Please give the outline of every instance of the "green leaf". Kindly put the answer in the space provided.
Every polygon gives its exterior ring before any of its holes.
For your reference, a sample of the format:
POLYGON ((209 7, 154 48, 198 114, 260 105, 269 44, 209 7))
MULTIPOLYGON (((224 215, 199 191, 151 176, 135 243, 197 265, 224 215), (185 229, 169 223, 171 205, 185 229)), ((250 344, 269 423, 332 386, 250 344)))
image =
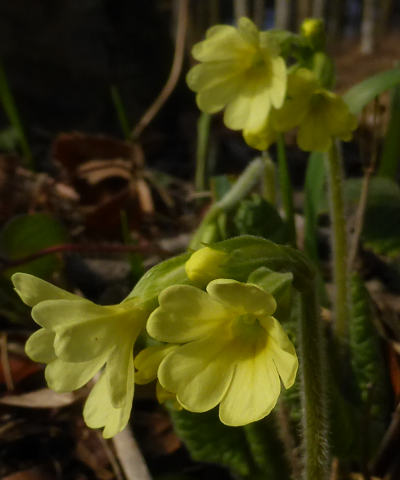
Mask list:
POLYGON ((346 93, 343 97, 352 113, 356 114, 360 113, 363 108, 376 97, 385 91, 392 88, 400 83, 400 68, 396 68, 385 71, 370 77, 354 86, 349 90, 346 93))
POLYGON ((239 235, 246 234, 260 236, 278 243, 286 243, 289 239, 287 226, 286 225, 275 208, 258 194, 254 194, 248 199, 242 200, 237 209, 233 217, 234 231, 234 235, 239 235))
POLYGON ((219 464, 228 468, 236 475, 243 477, 249 476, 254 471, 255 467, 249 450, 247 446, 246 437, 243 428, 239 427, 230 427, 226 426, 220 422, 217 411, 215 409, 209 412, 198 414, 185 411, 170 410, 171 416, 176 432, 186 445, 193 459, 199 461, 219 464))
POLYGON ((390 110, 391 113, 388 128, 385 136, 382 155, 378 172, 378 176, 384 176, 395 179, 399 169, 400 153, 400 140, 399 136, 400 126, 400 87, 399 85, 393 89, 390 110))
POLYGON ((244 430, 249 447, 255 462, 261 473, 259 479, 282 480, 290 480, 290 474, 282 443, 278 436, 274 416, 270 415, 262 420, 245 426, 244 430))
POLYGON ((171 285, 176 284, 184 284, 189 282, 185 270, 185 263, 189 258, 191 254, 187 253, 171 258, 160 263, 153 267, 144 274, 131 292, 128 297, 139 297, 149 300, 158 296, 161 291, 171 285))
MULTIPOLYGON (((49 247, 65 243, 68 238, 66 230, 61 223, 49 215, 41 214, 25 215, 15 217, 8 222, 0 233, 0 249, 3 255, 10 260, 16 260, 36 253, 49 247)), ((18 271, 32 274, 44 278, 48 278, 60 265, 59 259, 54 255, 46 255, 39 258, 6 270, 4 275, 9 276, 18 271)))
POLYGON ((370 454, 376 449, 388 424, 390 416, 390 407, 392 402, 390 390, 390 384, 382 350, 376 328, 373 323, 373 309, 369 295, 360 277, 356 273, 352 277, 351 289, 352 299, 352 313, 349 328, 349 338, 351 353, 351 361, 362 407, 361 429, 366 429, 362 438, 367 444, 367 450, 370 454))
MULTIPOLYGON (((366 247, 378 254, 390 256, 397 256, 400 251, 400 188, 393 180, 383 177, 376 177, 371 179, 369 186, 367 203, 364 221, 364 225, 361 239, 366 247)), ((359 201, 362 179, 351 179, 346 181, 345 186, 345 197, 350 205, 354 205, 359 201)))

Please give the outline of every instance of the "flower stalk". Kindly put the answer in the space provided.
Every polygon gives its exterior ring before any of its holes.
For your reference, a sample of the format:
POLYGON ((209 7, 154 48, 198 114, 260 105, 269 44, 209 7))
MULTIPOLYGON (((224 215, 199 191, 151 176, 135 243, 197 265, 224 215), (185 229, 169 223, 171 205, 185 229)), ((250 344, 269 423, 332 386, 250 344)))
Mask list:
POLYGON ((333 143, 327 155, 327 167, 329 188, 330 206, 330 213, 332 229, 332 241, 333 271, 334 281, 336 288, 334 303, 335 325, 335 330, 336 336, 340 343, 344 343, 347 337, 349 314, 349 290, 347 252, 348 248, 347 241, 346 226, 344 214, 343 181, 341 159, 337 144, 333 143))
POLYGON ((322 325, 319 314, 317 299, 317 286, 301 294, 301 314, 299 318, 299 348, 302 394, 301 398, 303 411, 303 435, 304 467, 303 480, 323 480, 327 478, 328 462, 326 395, 324 344, 322 325))
POLYGON ((296 246, 296 235, 294 211, 292 186, 289 173, 284 138, 283 133, 278 136, 277 146, 279 171, 279 181, 283 207, 288 228, 289 238, 292 245, 296 246))

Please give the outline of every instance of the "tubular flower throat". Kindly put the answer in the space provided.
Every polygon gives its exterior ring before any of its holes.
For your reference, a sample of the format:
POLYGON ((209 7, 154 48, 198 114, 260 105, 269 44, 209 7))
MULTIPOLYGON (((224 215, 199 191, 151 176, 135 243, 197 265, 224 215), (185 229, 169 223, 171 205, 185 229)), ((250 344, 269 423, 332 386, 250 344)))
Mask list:
POLYGON ((149 311, 137 298, 128 299, 117 305, 107 306, 99 306, 88 300, 65 291, 31 275, 16 272, 12 278, 16 290, 23 302, 32 307, 32 317, 41 328, 31 335, 26 344, 26 353, 32 360, 46 364, 45 375, 49 387, 58 392, 64 392, 76 390, 87 383, 104 367, 100 377, 87 399, 83 413, 86 424, 92 428, 104 428, 103 435, 106 438, 112 437, 127 425, 130 415, 134 391, 133 347, 138 335, 144 328, 149 311))
POLYGON ((148 333, 157 340, 178 344, 160 361, 157 378, 164 389, 175 394, 182 407, 193 412, 206 412, 219 404, 219 417, 224 424, 232 426, 244 425, 262 418, 269 414, 277 402, 281 388, 281 379, 286 389, 293 385, 298 367, 298 362, 294 347, 279 323, 272 315, 276 308, 276 302, 271 295, 255 285, 242 283, 229 279, 219 279, 209 282, 206 291, 187 285, 177 285, 166 288, 159 296, 159 307, 150 315, 147 325, 148 333))
POLYGON ((272 41, 268 32, 260 32, 249 18, 241 18, 238 22, 238 28, 226 25, 217 25, 207 30, 205 40, 196 44, 193 48, 192 53, 193 57, 201 63, 195 66, 188 72, 187 79, 188 86, 197 93, 196 99, 199 109, 208 113, 215 113, 225 108, 224 117, 224 122, 227 127, 236 130, 244 129, 253 131, 260 129, 268 117, 271 107, 280 108, 283 102, 286 91, 286 66, 283 58, 279 56, 278 46, 272 41))

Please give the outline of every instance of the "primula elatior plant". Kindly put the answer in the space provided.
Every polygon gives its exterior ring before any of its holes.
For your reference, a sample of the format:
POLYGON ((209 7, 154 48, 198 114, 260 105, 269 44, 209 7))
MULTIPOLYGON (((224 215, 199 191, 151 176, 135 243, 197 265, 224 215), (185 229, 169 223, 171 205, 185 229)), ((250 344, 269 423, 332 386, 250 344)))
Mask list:
MULTIPOLYGON (((104 437, 112 437, 126 426, 130 417, 135 384, 156 383, 156 397, 170 409, 177 429, 182 427, 182 436, 200 460, 216 462, 214 449, 218 451, 218 461, 245 479, 290 478, 277 467, 278 477, 270 472, 275 459, 268 451, 278 437, 269 434, 280 428, 288 456, 292 455, 292 478, 327 480, 331 452, 344 468, 357 462, 352 451, 367 453, 375 426, 356 444, 343 453, 346 423, 357 429, 365 419, 358 411, 366 412, 366 417, 381 421, 386 412, 366 386, 378 349, 374 347, 373 355, 365 355, 361 345, 378 343, 364 340, 364 331, 372 336, 367 298, 358 303, 356 320, 351 312, 347 257, 347 243, 339 140, 349 141, 356 126, 360 100, 367 97, 364 84, 356 96, 355 108, 348 93, 343 98, 331 90, 335 80, 332 62, 326 53, 323 22, 311 18, 303 22, 300 35, 278 30, 260 31, 248 18, 241 18, 237 26, 217 25, 209 29, 204 40, 193 47, 193 56, 199 63, 188 72, 187 83, 196 94, 197 106, 209 115, 224 110, 223 117, 226 127, 241 131, 248 145, 264 151, 277 141, 280 190, 285 219, 278 214, 275 192, 275 168, 266 151, 252 161, 234 185, 216 200, 193 237, 190 252, 160 263, 143 275, 126 299, 117 305, 101 306, 25 273, 16 273, 12 278, 17 293, 32 310, 32 317, 41 328, 27 340, 26 352, 33 360, 46 364, 45 376, 49 387, 59 392, 75 390, 96 379, 82 412, 88 426, 103 429, 104 437), (333 278, 336 291, 332 298, 333 322, 322 325, 318 300, 322 297, 322 275, 317 274, 317 248, 310 259, 297 249, 292 191, 286 159, 284 134, 295 128, 298 148, 312 152, 313 168, 325 159, 329 183, 333 278), (265 228, 258 236, 246 235, 265 215, 265 224, 280 225, 282 236, 291 246, 272 243, 265 228), (246 217, 246 198, 261 178, 273 188, 258 202, 252 202, 253 214, 246 217), (281 402, 279 426, 265 425, 279 398, 281 402), (348 371, 351 378, 343 387, 339 370, 348 371), (344 390, 352 383, 356 386, 356 400, 344 390), (332 325, 328 356, 324 334, 332 325), (328 383, 334 400, 328 405, 325 397, 328 383), (230 446, 219 450, 222 436, 230 446), (240 233, 228 234, 233 223, 240 233), (140 334, 145 342, 135 342, 140 334), (218 408, 219 420, 213 414, 218 408), (301 462, 295 460, 301 451, 301 462)), ((306 198, 306 221, 315 226, 320 195, 306 198)), ((324 170, 319 169, 318 192, 322 192, 324 170)), ((355 292, 365 291, 360 284, 355 292)))

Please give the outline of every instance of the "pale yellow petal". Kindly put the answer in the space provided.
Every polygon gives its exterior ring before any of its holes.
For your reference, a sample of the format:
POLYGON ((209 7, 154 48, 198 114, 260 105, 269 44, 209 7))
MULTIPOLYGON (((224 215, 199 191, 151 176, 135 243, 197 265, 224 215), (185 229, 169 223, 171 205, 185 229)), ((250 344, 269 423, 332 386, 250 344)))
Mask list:
POLYGON ((274 363, 268 354, 268 346, 262 339, 254 344, 252 354, 241 360, 237 363, 231 383, 220 405, 219 414, 221 421, 225 424, 231 426, 241 426, 258 420, 268 415, 275 406, 280 393, 280 383, 279 376, 274 363))
POLYGON ((56 355, 53 346, 55 336, 54 332, 41 328, 32 334, 28 339, 25 345, 25 351, 28 356, 33 360, 37 362, 44 363, 49 363, 55 359, 56 355))
MULTIPOLYGON (((278 134, 272 127, 270 121, 266 121, 266 126, 259 130, 255 131, 244 129, 243 132, 243 137, 246 143, 250 146, 261 151, 267 150, 273 143, 277 140, 278 134)), ((273 116, 273 112, 271 112, 270 117, 273 116)))
POLYGON ((207 89, 201 90, 196 96, 196 101, 200 110, 210 114, 220 111, 226 104, 230 102, 239 94, 242 83, 242 78, 240 74, 238 75, 207 89))
POLYGON ((58 357, 68 362, 84 362, 92 359, 110 350, 116 345, 118 336, 117 330, 120 325, 113 325, 109 318, 103 318, 90 321, 86 321, 82 320, 82 323, 61 330, 56 333, 54 344, 55 351, 58 357))
POLYGON ((111 403, 109 387, 109 381, 105 371, 102 375, 92 390, 85 404, 83 412, 84 419, 87 425, 92 428, 100 428, 104 427, 103 437, 110 438, 123 430, 129 421, 134 391, 134 382, 130 383, 122 408, 115 408, 111 403))
POLYGON ((194 45, 192 52, 193 57, 197 60, 201 62, 230 61, 239 61, 241 58, 245 60, 248 53, 252 51, 253 47, 249 45, 239 33, 237 29, 232 26, 224 25, 216 25, 207 31, 206 39, 194 45))
POLYGON ((228 313, 225 307, 211 298, 203 291, 195 287, 183 285, 174 285, 166 289, 160 294, 159 299, 160 306, 151 314, 147 323, 147 332, 154 338, 161 341, 173 343, 183 343, 200 338, 209 333, 209 331, 225 321, 228 313))
POLYGON ((268 335, 267 345, 269 354, 271 357, 276 367, 285 388, 290 388, 294 383, 298 368, 298 361, 295 349, 293 344, 288 337, 285 331, 279 322, 273 317, 267 317, 260 320, 260 322, 266 331, 268 335))
POLYGON ((271 315, 276 309, 276 302, 272 295, 255 285, 243 283, 230 279, 216 279, 209 283, 207 287, 207 291, 211 297, 221 302, 227 306, 242 314, 247 313, 251 313, 263 315, 271 315))
POLYGON ((241 74, 243 70, 243 64, 232 62, 214 62, 212 63, 204 63, 196 65, 188 72, 186 79, 188 85, 190 89, 196 92, 203 90, 210 89, 214 87, 223 86, 227 87, 232 79, 236 76, 241 74))
POLYGON ((24 303, 30 306, 33 306, 45 300, 68 299, 72 300, 81 299, 81 297, 70 293, 47 282, 39 278, 29 274, 21 273, 14 273, 11 278, 16 291, 24 303))
POLYGON ((110 307, 105 307, 97 305, 86 299, 81 298, 78 300, 49 300, 43 301, 32 308, 32 316, 36 323, 44 327, 56 331, 59 327, 63 328, 67 326, 72 326, 80 323, 83 321, 95 320, 98 318, 105 318, 110 316, 115 311, 110 307))
POLYGON ((165 345, 150 346, 141 351, 135 356, 134 363, 136 369, 135 376, 135 383, 140 384, 146 384, 156 379, 157 375, 157 371, 161 362, 166 356, 178 347, 174 345, 167 344, 165 345))
POLYGON ((193 412, 204 412, 216 406, 222 399, 230 383, 234 369, 231 356, 224 353, 227 347, 226 338, 228 332, 221 331, 214 336, 186 344, 170 354, 161 363, 158 373, 160 383, 167 391, 176 393, 178 401, 186 409, 193 412))
POLYGON ((277 57, 271 61, 272 71, 272 76, 270 88, 270 95, 272 106, 278 109, 282 106, 286 94, 287 78, 287 71, 285 62, 282 57, 277 57))
POLYGON ((243 81, 242 92, 228 104, 224 113, 224 122, 227 127, 233 130, 247 129, 248 130, 258 130, 262 128, 268 117, 271 106, 270 93, 268 88, 257 74, 257 79, 249 78, 245 84, 243 81))
POLYGON ((330 134, 327 130, 321 115, 318 115, 310 111, 304 119, 299 128, 297 135, 297 142, 300 148, 305 151, 311 151, 324 152, 328 151, 333 142, 330 134))
POLYGON ((109 386, 111 402, 114 407, 121 407, 123 404, 128 391, 130 387, 130 383, 134 382, 133 349, 134 342, 135 338, 131 340, 128 335, 127 339, 121 338, 107 360, 106 371, 110 383, 109 386))
POLYGON ((247 17, 241 17, 238 21, 238 29, 239 33, 245 41, 255 46, 259 46, 259 31, 255 24, 247 17))
POLYGON ((105 362, 105 356, 103 355, 87 362, 77 363, 73 363, 65 362, 60 359, 57 359, 51 362, 45 369, 45 376, 48 386, 53 390, 59 392, 69 392, 80 388, 90 381, 99 370, 101 369, 105 362))

